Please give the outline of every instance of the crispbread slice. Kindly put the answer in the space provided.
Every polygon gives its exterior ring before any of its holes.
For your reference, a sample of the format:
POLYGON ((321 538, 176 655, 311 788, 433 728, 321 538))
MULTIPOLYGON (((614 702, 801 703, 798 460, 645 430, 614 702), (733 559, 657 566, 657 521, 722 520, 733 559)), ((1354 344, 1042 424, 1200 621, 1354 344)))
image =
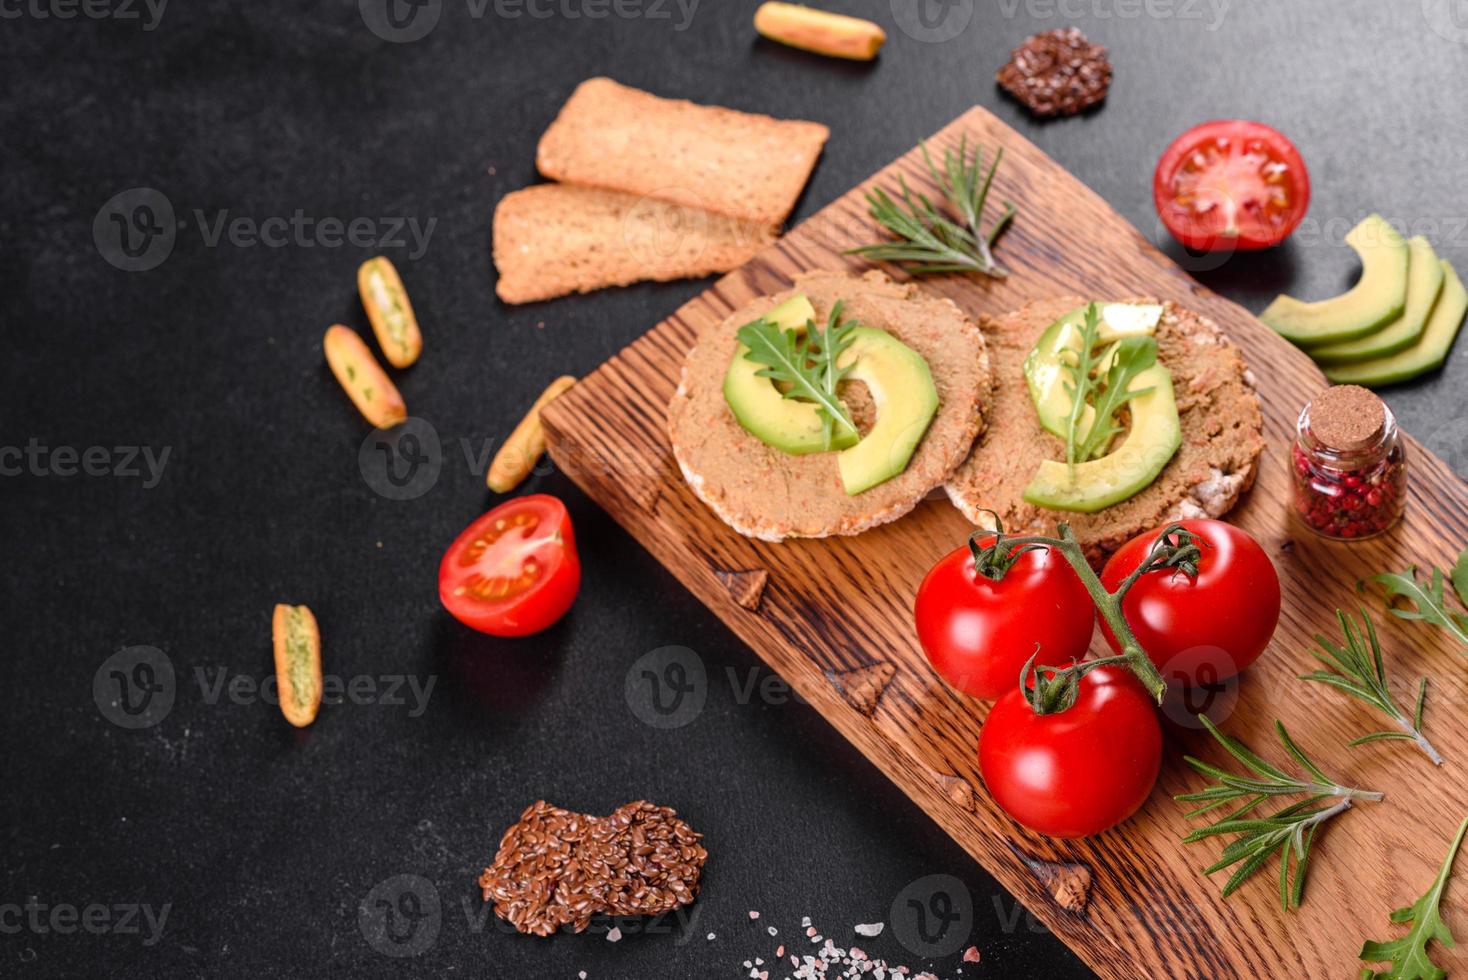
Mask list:
POLYGON ((513 192, 499 201, 493 220, 493 257, 499 276, 496 292, 506 303, 523 303, 645 280, 667 280, 708 275, 737 268, 774 239, 773 230, 666 201, 577 185, 541 184, 513 192))
POLYGON ((765 225, 779 225, 790 213, 815 164, 830 130, 814 122, 787 120, 664 98, 622 85, 609 78, 591 78, 577 87, 537 146, 537 164, 541 173, 548 178, 667 199, 765 225))

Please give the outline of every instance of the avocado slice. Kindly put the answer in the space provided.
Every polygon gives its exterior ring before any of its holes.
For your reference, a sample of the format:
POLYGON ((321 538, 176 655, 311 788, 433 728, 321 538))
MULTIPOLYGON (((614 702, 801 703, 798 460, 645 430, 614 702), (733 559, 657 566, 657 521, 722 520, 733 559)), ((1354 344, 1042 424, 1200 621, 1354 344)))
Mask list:
POLYGON ((1374 387, 1405 381, 1440 367, 1445 360, 1468 310, 1468 291, 1450 264, 1441 260, 1445 278, 1441 293, 1429 317, 1422 336, 1415 345, 1390 356, 1352 364, 1331 366, 1324 369, 1327 378, 1336 383, 1351 383, 1374 387))
POLYGON ((1023 495, 1026 501, 1037 506, 1066 511, 1093 513, 1131 497, 1151 484, 1181 446, 1181 431, 1170 371, 1160 365, 1155 365, 1135 375, 1129 390, 1152 389, 1130 400, 1131 427, 1120 446, 1106 456, 1074 465, 1074 480, 1065 462, 1048 460, 1042 462, 1023 495))
POLYGON ((1406 303, 1409 250, 1407 244, 1391 225, 1377 214, 1371 214, 1346 234, 1345 241, 1357 252, 1362 264, 1362 276, 1348 292, 1332 298, 1315 302, 1305 302, 1286 295, 1278 296, 1260 315, 1260 319, 1295 344, 1305 348, 1351 340, 1371 334, 1399 317, 1406 303))
MULTIPOLYGON (((1023 367, 1032 400, 1043 428, 1062 439, 1066 438, 1072 402, 1066 387, 1071 381, 1065 366, 1081 345, 1080 330, 1085 321, 1086 306, 1082 306, 1065 314, 1046 328, 1026 358, 1023 367)), ((1112 303, 1100 306, 1099 341, 1108 343, 1126 336, 1154 335, 1164 308, 1160 305, 1112 303)), ((1083 438, 1094 422, 1095 410, 1087 404, 1078 425, 1078 437, 1083 438)))
POLYGON ((846 379, 865 383, 876 406, 876 421, 865 437, 838 455, 839 470, 846 493, 854 496, 903 472, 937 411, 940 401, 927 363, 922 356, 883 330, 858 326, 851 331, 851 342, 837 363, 841 367, 851 367, 846 379))
MULTIPOLYGON (((759 375, 764 366, 747 358, 748 348, 740 344, 726 372, 723 388, 725 400, 742 427, 765 444, 790 454, 799 455, 847 448, 856 444, 859 438, 856 434, 837 429, 828 446, 818 408, 814 403, 786 398, 770 379, 759 375)), ((803 331, 815 318, 814 308, 806 296, 797 293, 772 309, 762 317, 785 330, 803 331)))
POLYGON ((1406 299, 1404 311, 1400 317, 1377 332, 1355 340, 1311 348, 1310 355, 1319 365, 1354 363, 1388 356, 1412 346, 1421 337, 1430 313, 1442 289, 1445 277, 1439 258, 1424 237, 1416 236, 1409 240, 1409 261, 1406 299))

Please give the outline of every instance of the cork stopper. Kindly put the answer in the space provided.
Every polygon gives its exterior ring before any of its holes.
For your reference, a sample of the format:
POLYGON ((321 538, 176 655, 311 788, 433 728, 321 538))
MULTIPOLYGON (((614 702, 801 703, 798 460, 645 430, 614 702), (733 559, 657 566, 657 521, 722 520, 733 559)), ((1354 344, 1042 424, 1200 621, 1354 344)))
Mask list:
POLYGON ((1386 420, 1385 407, 1380 398, 1366 388, 1355 385, 1337 385, 1326 389, 1314 398, 1310 405, 1310 431, 1321 443, 1340 451, 1355 451, 1369 447, 1380 439, 1386 420))

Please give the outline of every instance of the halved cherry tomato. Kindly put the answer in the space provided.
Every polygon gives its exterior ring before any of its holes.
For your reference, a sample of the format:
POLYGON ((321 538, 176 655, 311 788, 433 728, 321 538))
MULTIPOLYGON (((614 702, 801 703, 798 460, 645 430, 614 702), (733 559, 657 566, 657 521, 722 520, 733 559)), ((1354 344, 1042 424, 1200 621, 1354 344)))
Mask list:
MULTIPOLYGON (((1141 576, 1122 599, 1123 618, 1166 681, 1204 687, 1227 680, 1252 664, 1267 646, 1277 626, 1281 609, 1281 590, 1277 571, 1265 551, 1247 532, 1220 520, 1196 519, 1178 522, 1197 537, 1202 554, 1195 577, 1180 571, 1158 569, 1141 576)), ((1162 531, 1158 530, 1135 537, 1112 556, 1100 575, 1103 585, 1111 592, 1144 561, 1162 531)), ((1102 630, 1114 650, 1120 648, 1103 620, 1102 630)))
POLYGON ((1161 758, 1161 731, 1154 707, 1144 688, 1124 666, 1097 666, 1079 680, 1075 702, 1057 713, 1038 716, 1018 684, 996 703, 981 727, 978 758, 983 782, 996 803, 1017 822, 1034 831, 1054 837, 1075 838, 1099 833, 1130 817, 1145 802, 1157 779, 1161 758))
POLYGON ((547 495, 530 495, 505 502, 480 517, 461 533, 448 548, 439 566, 439 593, 442 604, 458 621, 476 630, 498 636, 524 636, 543 630, 561 618, 572 604, 579 590, 581 571, 569 515, 561 501, 547 495))
MULTIPOLYGON (((1094 631, 1095 609, 1089 593, 1065 558, 1045 547, 1021 553, 998 583, 976 572, 970 549, 965 545, 946 555, 928 572, 917 593, 914 609, 918 638, 931 663, 950 685, 975 697, 993 699, 1018 686, 1021 668, 1038 650, 1037 665, 1064 666, 1085 656, 1094 631)), ((981 547, 993 544, 992 534, 979 541, 981 547)))
POLYGON ((1249 250, 1272 246, 1291 234, 1306 212, 1311 194, 1308 173, 1299 151, 1282 133, 1264 124, 1247 120, 1216 120, 1195 126, 1178 137, 1162 154, 1153 176, 1154 204, 1163 223, 1177 240, 1193 251, 1249 250))

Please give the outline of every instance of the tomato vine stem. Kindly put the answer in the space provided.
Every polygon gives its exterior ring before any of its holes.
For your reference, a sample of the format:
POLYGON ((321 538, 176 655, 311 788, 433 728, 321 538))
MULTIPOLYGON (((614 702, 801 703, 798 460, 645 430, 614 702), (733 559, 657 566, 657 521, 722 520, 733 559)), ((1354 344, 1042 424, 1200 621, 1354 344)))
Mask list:
POLYGON ((1119 656, 1159 705, 1166 694, 1166 683, 1126 622, 1122 607, 1124 596, 1140 577, 1149 572, 1170 568, 1194 576, 1201 553, 1195 535, 1176 523, 1167 526, 1158 537, 1146 559, 1133 570, 1114 592, 1109 592, 1097 576, 1069 525, 1063 522, 1058 525, 1059 538, 1037 535, 1006 537, 996 513, 985 511, 994 517, 996 528, 992 531, 978 531, 969 538, 977 573, 996 581, 1001 579, 1022 552, 1037 549, 1051 549, 1060 554, 1073 568, 1120 647, 1119 656), (984 545, 978 542, 992 534, 993 540, 984 545))

